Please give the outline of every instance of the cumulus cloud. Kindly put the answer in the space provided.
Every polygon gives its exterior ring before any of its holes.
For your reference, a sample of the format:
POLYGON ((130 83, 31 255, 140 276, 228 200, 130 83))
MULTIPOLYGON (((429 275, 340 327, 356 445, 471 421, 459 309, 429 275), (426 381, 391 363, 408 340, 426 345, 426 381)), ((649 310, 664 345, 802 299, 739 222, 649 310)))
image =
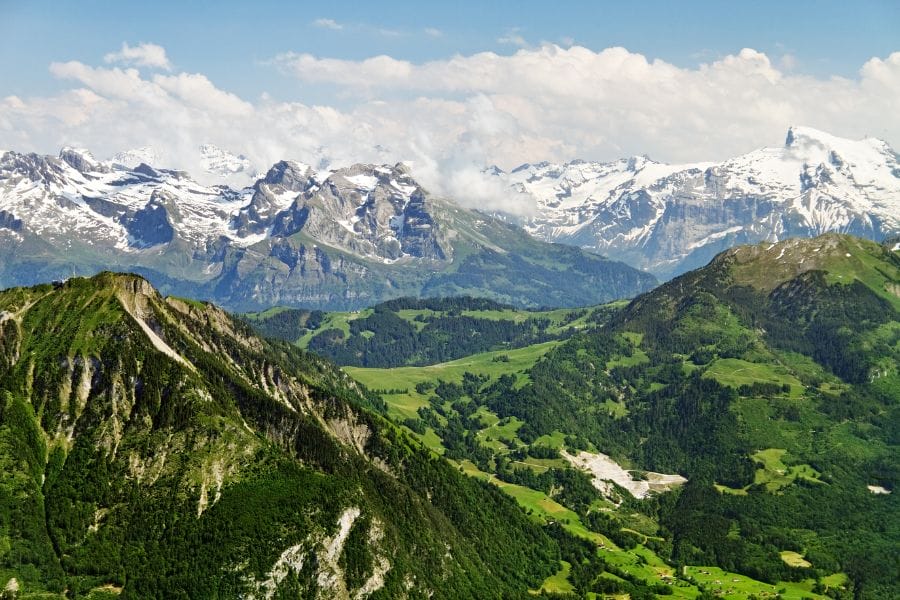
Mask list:
POLYGON ((498 207, 507 201, 503 191, 480 175, 482 168, 493 163, 507 170, 525 161, 582 159, 605 160, 645 153, 656 159, 671 162, 719 160, 764 146, 781 144, 788 125, 807 125, 855 139, 871 134, 892 142, 900 141, 900 52, 868 60, 855 78, 818 78, 787 70, 781 61, 749 48, 688 69, 616 47, 596 52, 576 45, 567 49, 550 44, 505 55, 486 52, 417 64, 385 55, 355 61, 292 53, 275 57, 280 70, 309 88, 337 89, 338 104, 326 106, 276 100, 265 95, 251 102, 218 87, 204 75, 195 73, 147 74, 126 66, 94 66, 76 62, 53 63, 51 74, 72 83, 72 87, 52 97, 8 97, 0 100, 0 147, 51 152, 66 144, 89 147, 100 157, 127 148, 152 145, 171 167, 198 170, 197 145, 207 142, 250 156, 259 170, 282 158, 292 158, 316 165, 407 161, 426 186, 473 206, 498 207))
POLYGON ((167 70, 171 70, 172 66, 167 57, 165 49, 161 46, 150 43, 142 43, 134 47, 129 46, 127 43, 123 43, 121 49, 117 52, 109 53, 104 56, 104 61, 108 64, 116 63, 121 64, 141 66, 167 70))
POLYGON ((340 30, 345 29, 343 25, 330 18, 320 18, 313 21, 313 25, 320 28, 335 30, 340 30))
MULTIPOLYGON (((357 61, 322 59, 308 54, 279 56, 276 62, 301 81, 332 84, 344 88, 344 93, 369 98, 374 94, 393 99, 406 95, 459 102, 459 98, 483 96, 491 100, 492 110, 515 124, 514 131, 483 132, 483 147, 497 150, 491 161, 506 166, 525 160, 530 147, 520 147, 517 139, 529 139, 542 146, 529 160, 574 158, 609 159, 625 154, 647 153, 659 160, 678 161, 716 160, 778 142, 789 124, 804 124, 849 137, 861 137, 867 133, 891 139, 900 138, 900 117, 892 108, 900 97, 900 53, 867 61, 855 79, 837 77, 817 78, 784 70, 762 53, 749 48, 693 68, 683 68, 617 47, 596 52, 576 45, 566 49, 550 44, 534 49, 521 49, 508 57, 488 52, 417 64, 384 56, 357 61), (560 151, 574 154, 560 157, 560 151)), ((459 133, 470 132, 470 120, 455 119, 459 133)))

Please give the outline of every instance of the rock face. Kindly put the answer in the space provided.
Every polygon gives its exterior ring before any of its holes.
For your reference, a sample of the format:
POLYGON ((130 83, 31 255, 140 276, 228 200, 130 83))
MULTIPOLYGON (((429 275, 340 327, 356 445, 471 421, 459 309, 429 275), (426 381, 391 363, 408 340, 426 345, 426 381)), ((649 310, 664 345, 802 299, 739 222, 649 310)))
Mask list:
POLYGON ((238 190, 223 184, 203 185, 185 172, 159 168, 142 161, 153 153, 147 148, 104 163, 96 161, 87 151, 65 149, 56 157, 6 152, 0 158, 0 286, 24 285, 112 268, 142 273, 167 292, 214 300, 232 309, 246 310, 281 304, 338 309, 357 308, 401 295, 416 296, 437 288, 486 296, 520 305, 596 303, 640 293, 652 285, 654 279, 627 266, 579 251, 567 252, 534 240, 504 222, 428 194, 402 165, 357 165, 326 172, 292 161, 279 161, 250 186, 238 190), (536 288, 553 281, 550 295, 536 288))
POLYGON ((537 200, 538 215, 523 225, 538 239, 575 244, 667 277, 704 265, 718 252, 738 244, 780 240, 790 237, 813 237, 832 230, 876 240, 900 232, 900 165, 897 154, 884 142, 873 138, 853 142, 808 128, 791 128, 782 146, 761 149, 723 162, 686 165, 665 165, 640 156, 609 163, 575 161, 562 165, 544 163, 522 166, 507 174, 493 168, 485 172, 504 179, 514 191, 537 200))

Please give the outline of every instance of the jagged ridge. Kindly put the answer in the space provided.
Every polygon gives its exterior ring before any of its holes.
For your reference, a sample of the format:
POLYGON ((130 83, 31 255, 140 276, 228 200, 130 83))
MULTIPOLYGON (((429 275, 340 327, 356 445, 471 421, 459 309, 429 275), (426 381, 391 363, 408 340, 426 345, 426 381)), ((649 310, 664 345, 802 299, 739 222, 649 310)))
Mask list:
POLYGON ((236 310, 258 309, 276 304, 344 309, 357 308, 401 295, 435 294, 451 288, 525 306, 595 303, 636 294, 651 287, 654 279, 626 266, 579 251, 563 250, 530 239, 508 224, 428 194, 402 166, 356 165, 334 171, 318 171, 297 162, 280 161, 250 187, 237 191, 225 185, 205 186, 181 171, 155 168, 143 162, 131 168, 115 161, 99 162, 84 150, 63 149, 58 158, 6 151, 0 159, 0 285, 23 285, 111 268, 140 272, 168 292, 214 300, 236 310))

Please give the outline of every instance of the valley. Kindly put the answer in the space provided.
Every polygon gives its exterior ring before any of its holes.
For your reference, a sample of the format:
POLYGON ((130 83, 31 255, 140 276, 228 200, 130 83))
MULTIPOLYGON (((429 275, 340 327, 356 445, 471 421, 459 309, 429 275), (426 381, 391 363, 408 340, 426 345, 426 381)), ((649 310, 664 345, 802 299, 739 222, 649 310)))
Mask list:
MULTIPOLYGON (((846 534, 842 506, 851 505, 886 516, 896 509, 890 502, 878 505, 871 482, 897 472, 889 430, 897 408, 899 340, 891 285, 900 279, 900 259, 888 249, 847 236, 826 236, 809 241, 792 240, 773 246, 742 247, 721 256, 703 270, 686 275, 629 304, 597 307, 566 317, 574 326, 564 339, 493 350, 431 365, 383 367, 346 366, 345 372, 382 396, 391 418, 466 473, 499 486, 541 523, 553 523, 597 546, 604 560, 652 587, 666 574, 685 587, 674 592, 692 597, 705 590, 736 598, 751 594, 814 597, 813 591, 848 594, 850 577, 839 569, 855 550, 827 541, 846 534), (790 343, 780 333, 784 307, 784 294, 804 303, 817 336, 828 335, 835 313, 858 320, 841 346, 860 351, 842 358, 870 375, 847 376, 849 365, 801 343, 794 328, 790 343), (857 306, 872 302, 883 311, 839 312, 857 306), (806 513, 801 504, 832 508, 833 513, 806 513), (777 265, 787 255, 791 269, 780 274, 777 265), (735 573, 693 565, 728 565, 735 573), (638 565, 659 564, 662 570, 640 569, 638 565)), ((858 542, 889 557, 893 535, 856 521, 858 542)), ((546 581, 546 585, 585 594, 592 590, 573 575, 570 566, 546 581)), ((366 329, 368 316, 363 312, 354 334, 378 343, 387 330, 366 329)), ((396 306, 395 315, 410 324, 438 316, 396 306)), ((520 324, 542 314, 506 310, 490 314, 520 324)), ((321 332, 344 320, 340 314, 324 317, 321 332)), ((880 571, 870 563, 854 576, 868 578, 880 571)), ((465 318, 465 311, 438 313, 443 318, 465 318)), ((365 349, 350 359, 365 364, 365 349)), ((372 350, 383 353, 390 349, 375 342, 372 350)))

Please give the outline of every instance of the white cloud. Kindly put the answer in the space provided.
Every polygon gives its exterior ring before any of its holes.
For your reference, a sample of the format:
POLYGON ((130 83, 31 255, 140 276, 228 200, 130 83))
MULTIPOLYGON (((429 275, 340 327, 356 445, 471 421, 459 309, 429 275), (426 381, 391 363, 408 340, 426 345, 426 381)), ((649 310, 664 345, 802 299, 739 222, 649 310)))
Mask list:
POLYGON ((545 45, 504 56, 488 52, 416 64, 385 55, 354 61, 287 53, 274 59, 281 69, 303 83, 303 89, 327 86, 341 105, 320 106, 276 100, 264 95, 252 102, 221 89, 201 73, 143 74, 134 68, 98 67, 77 62, 53 63, 51 73, 74 86, 51 98, 8 97, 0 100, 0 147, 55 153, 62 144, 89 147, 100 157, 127 148, 152 145, 171 166, 197 171, 196 146, 207 141, 250 157, 259 170, 282 158, 335 164, 408 161, 426 186, 477 206, 495 206, 506 201, 502 191, 482 181, 479 170, 490 163, 507 169, 523 162, 580 158, 606 160, 641 153, 669 162, 719 160, 763 146, 781 144, 788 125, 808 125, 850 138, 872 135, 900 142, 900 52, 865 62, 856 78, 817 78, 786 70, 780 60, 749 49, 713 60, 696 68, 683 68, 616 47, 598 51, 545 45))
POLYGON ((423 30, 425 34, 431 37, 443 37, 443 32, 439 29, 432 27, 428 27, 423 30))
POLYGON ((224 115, 246 116, 253 115, 253 105, 242 100, 237 96, 219 89, 202 74, 182 74, 170 76, 154 76, 153 81, 159 88, 180 99, 188 106, 209 110, 224 115))
POLYGON ((167 57, 165 49, 161 46, 150 43, 142 43, 136 46, 132 47, 123 42, 121 49, 117 52, 108 53, 104 57, 104 61, 108 64, 116 63, 128 65, 134 65, 167 70, 171 70, 172 66, 167 57))
POLYGON ((335 30, 340 30, 344 29, 344 25, 341 24, 332 19, 328 18, 320 18, 313 21, 313 25, 320 28, 335 30))
POLYGON ((503 35, 496 40, 499 44, 515 46, 515 47, 522 48, 529 46, 527 42, 521 34, 519 28, 511 28, 503 35))
MULTIPOLYGON (((488 52, 417 64, 384 56, 358 61, 321 59, 308 54, 279 56, 276 62, 303 82, 335 84, 346 94, 357 94, 361 102, 380 95, 394 104, 408 105, 411 97, 460 103, 460 98, 483 96, 491 100, 492 110, 514 124, 514 131, 478 131, 489 160, 506 167, 525 160, 574 158, 607 159, 634 153, 647 153, 658 160, 677 161, 715 160, 780 142, 789 124, 805 124, 848 137, 861 137, 867 133, 893 140, 900 138, 900 115, 892 108, 900 98, 900 53, 868 61, 860 70, 858 79, 816 78, 780 69, 764 54, 749 48, 693 68, 683 68, 617 47, 596 52, 579 46, 563 49, 553 44, 534 49, 520 49, 508 57, 488 52)), ((473 135, 471 113, 454 117, 451 126, 457 135, 473 135)), ((454 115, 445 108, 445 115, 427 114, 423 127, 454 115)))

